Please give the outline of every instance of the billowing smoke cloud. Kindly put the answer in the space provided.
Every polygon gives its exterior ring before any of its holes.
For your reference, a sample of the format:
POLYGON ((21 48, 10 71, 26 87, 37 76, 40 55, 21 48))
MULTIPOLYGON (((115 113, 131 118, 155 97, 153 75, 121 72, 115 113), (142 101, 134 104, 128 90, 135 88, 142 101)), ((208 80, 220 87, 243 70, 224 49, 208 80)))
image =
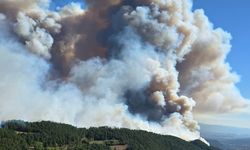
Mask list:
POLYGON ((1 72, 0 85, 0 120, 21 119, 33 121, 40 120, 50 120, 69 123, 79 126, 112 126, 146 130, 164 134, 170 134, 189 140, 200 138, 198 122, 193 119, 193 110, 195 106, 195 113, 225 113, 240 110, 249 105, 234 85, 238 80, 237 74, 231 72, 230 66, 225 61, 226 56, 230 49, 230 35, 221 29, 214 29, 202 10, 191 11, 192 2, 185 0, 91 0, 87 1, 87 7, 84 11, 78 3, 72 3, 56 11, 49 10, 49 0, 22 0, 18 1, 10 0, 1 0, 0 5, 0 68, 1 72))

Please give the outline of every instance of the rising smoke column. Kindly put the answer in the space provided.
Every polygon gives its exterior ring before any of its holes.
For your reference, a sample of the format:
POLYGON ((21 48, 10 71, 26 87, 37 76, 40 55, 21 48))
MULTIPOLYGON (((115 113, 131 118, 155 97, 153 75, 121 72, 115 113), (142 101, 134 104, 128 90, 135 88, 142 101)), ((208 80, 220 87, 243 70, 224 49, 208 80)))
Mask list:
POLYGON ((193 119, 193 107, 196 113, 214 113, 229 112, 241 109, 248 105, 235 86, 238 79, 237 75, 231 72, 230 66, 225 61, 226 56, 230 49, 230 35, 221 29, 214 29, 202 10, 191 11, 192 1, 181 0, 87 0, 87 9, 83 10, 78 3, 72 3, 56 11, 49 10, 49 0, 2 0, 0 4, 0 68, 1 72, 0 85, 0 120, 21 119, 32 121, 43 120, 50 120, 88 127, 93 126, 108 126, 125 127, 135 129, 142 129, 163 134, 170 134, 189 140, 200 138, 198 122, 193 119))

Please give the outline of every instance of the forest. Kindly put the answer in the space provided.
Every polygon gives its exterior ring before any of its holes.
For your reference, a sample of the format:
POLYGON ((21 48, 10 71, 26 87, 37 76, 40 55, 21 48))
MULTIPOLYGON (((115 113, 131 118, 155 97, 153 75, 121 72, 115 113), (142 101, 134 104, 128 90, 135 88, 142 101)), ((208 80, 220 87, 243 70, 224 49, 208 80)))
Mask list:
POLYGON ((73 126, 65 124, 52 122, 48 121, 34 122, 26 122, 18 120, 11 120, 13 121, 2 122, 0 130, 0 150, 24 150, 28 149, 41 150, 220 150, 216 148, 208 146, 204 143, 199 140, 194 141, 190 142, 185 141, 176 137, 165 135, 161 135, 145 131, 139 130, 132 130, 124 128, 97 127, 85 128, 77 128, 73 126))

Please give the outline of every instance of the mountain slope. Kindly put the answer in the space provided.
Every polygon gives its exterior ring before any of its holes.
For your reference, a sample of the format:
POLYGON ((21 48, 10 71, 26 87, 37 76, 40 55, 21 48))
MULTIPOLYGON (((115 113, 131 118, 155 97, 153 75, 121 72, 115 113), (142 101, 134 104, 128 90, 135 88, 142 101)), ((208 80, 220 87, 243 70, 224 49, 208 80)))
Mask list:
POLYGON ((220 149, 227 150, 236 150, 234 149, 241 150, 250 150, 250 142, 249 144, 250 138, 250 129, 248 128, 244 128, 225 126, 216 125, 200 124, 201 128, 201 133, 202 137, 206 138, 210 144, 220 148, 220 149))
POLYGON ((250 128, 246 128, 232 127, 228 126, 214 125, 204 124, 200 123, 201 129, 201 135, 206 138, 211 139, 215 139, 213 138, 219 139, 223 139, 221 140, 228 139, 235 139, 250 138, 250 128))
POLYGON ((216 150, 216 148, 210 147, 198 140, 191 142, 187 142, 183 140, 173 136, 161 135, 144 131, 138 130, 131 130, 123 128, 120 129, 116 128, 103 127, 86 129, 84 128, 77 128, 70 125, 50 122, 46 121, 32 123, 20 121, 8 121, 10 122, 5 122, 0 130, 0 149, 80 149, 119 149, 148 150, 216 150))

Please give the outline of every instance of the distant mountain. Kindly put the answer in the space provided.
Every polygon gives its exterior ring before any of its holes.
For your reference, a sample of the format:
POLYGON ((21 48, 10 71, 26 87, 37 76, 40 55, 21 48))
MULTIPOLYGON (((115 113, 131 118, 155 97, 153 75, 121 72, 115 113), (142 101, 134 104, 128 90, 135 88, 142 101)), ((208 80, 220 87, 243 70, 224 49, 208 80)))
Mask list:
POLYGON ((221 140, 207 139, 207 140, 211 145, 219 148, 223 150, 250 150, 250 138, 245 138, 241 139, 235 139, 229 140, 231 139, 222 140, 220 139, 221 140))
POLYGON ((250 150, 250 129, 246 128, 241 128, 225 126, 213 125, 204 124, 200 124, 201 128, 201 136, 208 140, 209 143, 224 150, 250 150))
POLYGON ((233 139, 246 138, 250 138, 250 128, 241 128, 226 126, 212 125, 204 124, 200 124, 201 128, 201 135, 206 138, 226 139, 233 139))
POLYGON ((176 137, 164 135, 161 135, 149 132, 138 130, 133 130, 122 128, 121 129, 115 128, 104 127, 94 128, 84 129, 86 128, 77 128, 73 126, 65 124, 61 124, 47 121, 37 122, 32 123, 20 121, 10 121, 2 124, 2 128, 0 128, 0 149, 12 150, 13 149, 17 150, 26 149, 33 149, 37 150, 46 149, 53 150, 57 149, 82 150, 106 150, 110 149, 123 150, 127 149, 130 150, 219 150, 215 148, 207 146, 206 144, 198 140, 190 142, 185 141, 176 137))

